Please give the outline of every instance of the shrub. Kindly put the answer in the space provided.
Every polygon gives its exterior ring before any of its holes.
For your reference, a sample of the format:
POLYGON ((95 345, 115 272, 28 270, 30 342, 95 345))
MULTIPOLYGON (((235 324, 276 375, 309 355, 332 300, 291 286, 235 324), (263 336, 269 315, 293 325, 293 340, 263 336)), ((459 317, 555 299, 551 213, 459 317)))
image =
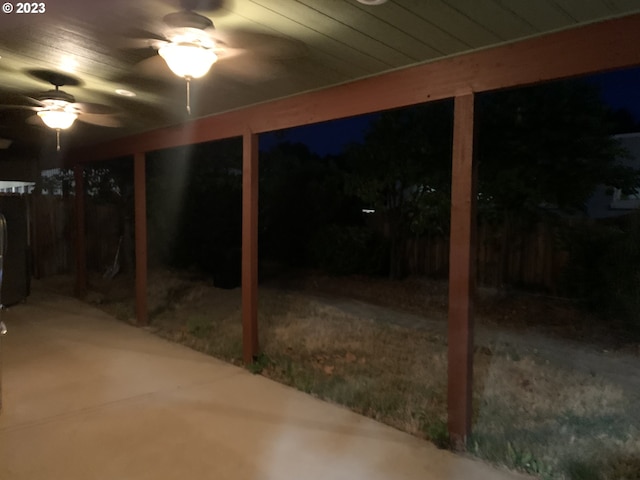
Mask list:
POLYGON ((611 316, 630 332, 640 335, 640 272, 638 268, 640 264, 640 215, 633 214, 609 223, 593 223, 570 226, 563 238, 564 246, 569 253, 569 259, 562 280, 564 293, 583 301, 588 308, 602 316, 611 316))
POLYGON ((317 232, 310 245, 310 257, 314 259, 316 266, 329 273, 338 275, 357 274, 385 274, 388 270, 388 242, 379 234, 365 226, 349 226, 329 225, 317 232))

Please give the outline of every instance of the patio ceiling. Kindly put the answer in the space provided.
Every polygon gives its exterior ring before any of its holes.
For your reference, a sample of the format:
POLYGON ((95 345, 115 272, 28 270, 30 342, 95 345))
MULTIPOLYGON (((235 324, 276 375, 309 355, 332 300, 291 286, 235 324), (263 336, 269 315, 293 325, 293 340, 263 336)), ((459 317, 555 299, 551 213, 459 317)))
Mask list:
MULTIPOLYGON (((80 84, 61 87, 78 101, 105 105, 122 126, 113 128, 77 122, 62 138, 65 148, 98 143, 240 108, 375 75, 397 69, 586 24, 640 12, 639 0, 391 0, 380 6, 366 6, 355 0, 195 0, 197 12, 210 17, 221 37, 238 53, 218 62, 207 76, 193 82, 193 116, 185 115, 185 82, 173 75, 144 38, 163 32, 162 17, 181 8, 180 0, 154 0, 94 2, 83 0, 59 0, 47 3, 45 14, 3 14, 0 32, 0 104, 26 104, 23 95, 33 96, 52 87, 33 70, 70 71, 80 84), (116 88, 136 92, 135 98, 116 95, 116 88)), ((8 149, 0 150, 0 160, 46 159, 55 165, 53 133, 45 127, 26 123, 33 111, 13 108, 0 110, 0 137, 13 140, 8 149)))

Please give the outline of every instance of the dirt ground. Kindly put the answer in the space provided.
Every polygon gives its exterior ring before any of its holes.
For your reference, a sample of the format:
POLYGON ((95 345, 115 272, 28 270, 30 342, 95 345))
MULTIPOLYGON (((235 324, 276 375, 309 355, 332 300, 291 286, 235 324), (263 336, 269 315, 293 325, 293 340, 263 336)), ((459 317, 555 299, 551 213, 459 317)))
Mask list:
MULTIPOLYGON (((613 321, 607 327, 565 299, 480 289, 477 302, 474 397, 474 436, 468 447, 470 453, 502 465, 549 479, 640 479, 640 347, 613 321)), ((368 277, 331 277, 306 273, 278 275, 260 286, 260 312, 261 344, 265 353, 255 371, 315 395, 446 446, 446 322, 447 292, 446 283, 415 277, 400 282, 368 277)), ((209 279, 193 272, 150 272, 148 297, 152 331, 233 362, 240 362, 240 290, 215 289, 209 279)), ((111 281, 93 276, 87 300, 125 321, 133 321, 133 279, 120 275, 111 281)), ((38 287, 71 294, 70 277, 53 277, 37 283, 38 287)))

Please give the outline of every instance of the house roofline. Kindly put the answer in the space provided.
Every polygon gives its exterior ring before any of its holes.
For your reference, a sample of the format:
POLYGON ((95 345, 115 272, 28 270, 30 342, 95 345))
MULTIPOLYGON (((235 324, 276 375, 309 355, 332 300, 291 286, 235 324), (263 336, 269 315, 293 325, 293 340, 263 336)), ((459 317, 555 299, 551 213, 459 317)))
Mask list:
POLYGON ((612 137, 617 139, 636 138, 640 138, 640 132, 630 132, 632 133, 628 133, 618 134, 612 135, 612 137))

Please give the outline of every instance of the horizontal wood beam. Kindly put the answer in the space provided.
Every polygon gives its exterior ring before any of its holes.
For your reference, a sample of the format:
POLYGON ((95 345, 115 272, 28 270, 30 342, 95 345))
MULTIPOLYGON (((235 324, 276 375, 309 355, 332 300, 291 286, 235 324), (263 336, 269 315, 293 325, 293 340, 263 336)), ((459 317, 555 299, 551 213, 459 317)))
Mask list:
POLYGON ((248 125, 253 133, 260 133, 321 122, 452 97, 471 91, 476 93, 531 84, 551 80, 640 65, 640 13, 620 18, 592 24, 414 66, 325 89, 285 98, 187 122, 178 126, 164 128, 101 144, 84 147, 71 152, 67 158, 68 164, 114 158, 133 154, 243 135, 248 125))

